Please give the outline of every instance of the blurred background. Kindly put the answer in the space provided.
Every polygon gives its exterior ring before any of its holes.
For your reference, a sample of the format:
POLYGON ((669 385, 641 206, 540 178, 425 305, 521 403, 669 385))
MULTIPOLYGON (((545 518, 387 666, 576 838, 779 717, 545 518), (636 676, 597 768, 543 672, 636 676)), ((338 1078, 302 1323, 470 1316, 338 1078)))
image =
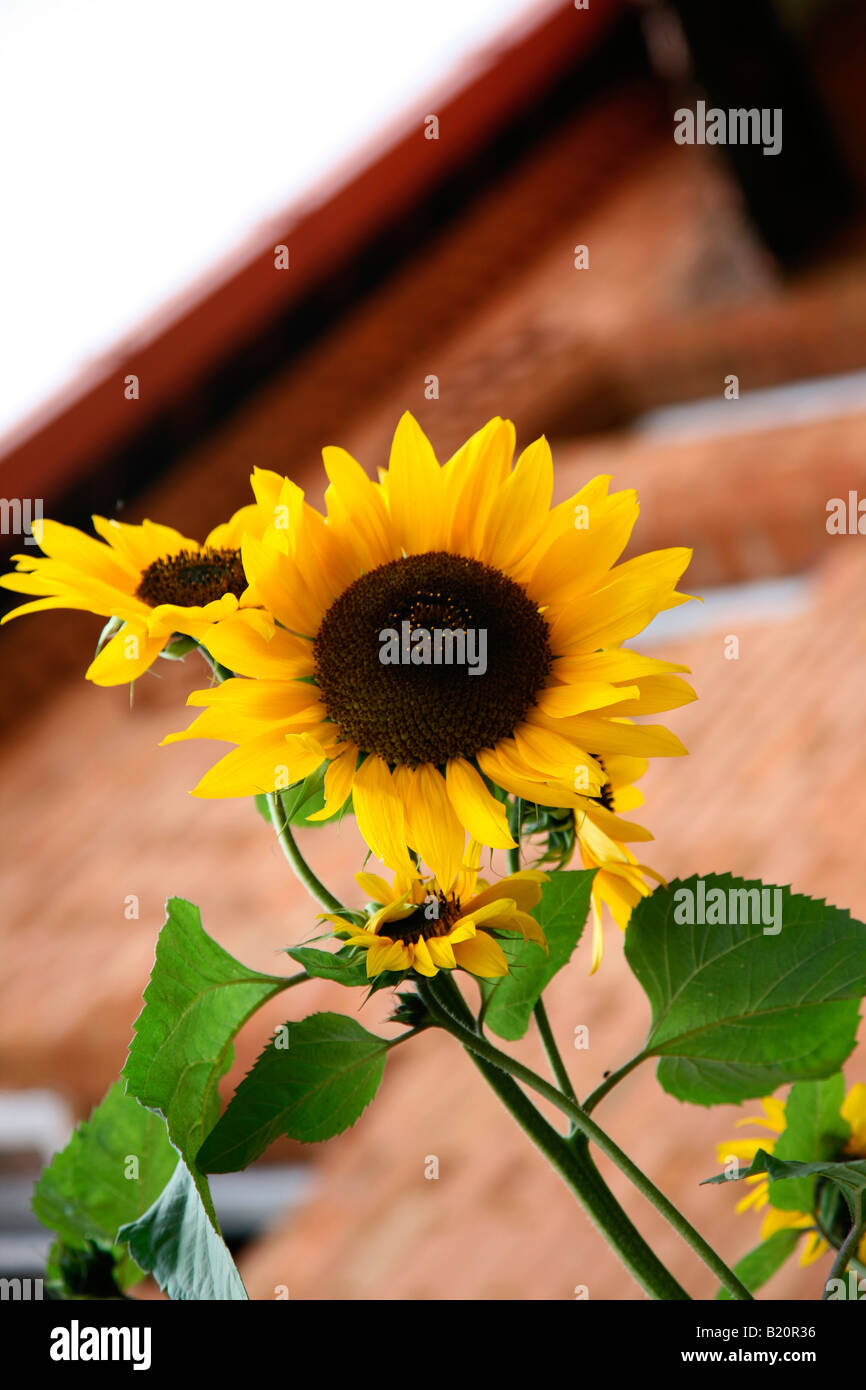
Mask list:
MULTIPOLYGON (((634 645, 692 666, 699 700, 667 719, 691 751, 688 760, 660 760, 644 780, 649 863, 669 877, 727 869, 812 894, 866 916, 861 844, 866 812, 866 566, 856 507, 866 490, 866 6, 853 0, 591 0, 589 6, 471 1, 312 8, 269 3, 114 6, 94 0, 0 2, 1 255, 0 494, 81 526, 91 514, 164 520, 198 536, 245 502, 254 464, 286 473, 322 501, 321 445, 342 443, 374 474, 404 408, 414 411, 443 459, 493 413, 514 418, 521 446, 544 431, 553 443, 559 501, 599 471, 641 494, 634 548, 693 546, 687 589, 707 599, 664 616, 634 645), (783 110, 782 149, 676 143, 674 112, 698 105, 783 110), (853 527, 830 535, 827 505, 853 494, 853 527)), ((102 623, 82 613, 47 613, 0 632, 0 752, 3 966, 0 990, 0 1274, 39 1274, 49 1240, 27 1210, 34 1175, 121 1071, 168 895, 199 903, 206 930, 250 967, 276 972, 314 928, 313 910, 249 802, 196 802, 186 794, 219 749, 204 743, 157 749, 165 732, 186 725, 185 694, 205 683, 201 664, 161 662, 129 692, 82 681, 102 623)), ((392 1056, 379 1098, 354 1129, 322 1146, 278 1145, 250 1172, 215 1180, 215 1201, 251 1296, 323 1299, 570 1299, 585 1284, 592 1299, 642 1296, 450 1039, 429 1034, 392 1056), (439 1157, 439 1179, 425 1179, 428 1155, 439 1157)), ((731 1193, 699 1187, 741 1111, 687 1107, 664 1095, 648 1069, 633 1074, 604 1102, 598 1117, 731 1263, 758 1241, 759 1217, 734 1214, 731 1193)), ((579 1094, 639 1048, 649 1017, 612 925, 602 969, 590 980, 587 940, 549 990, 551 1020, 563 1046, 586 1024, 591 1047, 569 1054, 579 1094)), ((696 1296, 712 1297, 713 1278, 614 1172, 610 1182, 661 1256, 696 1296)), ((337 893, 352 900, 361 842, 348 824, 307 834, 301 847, 337 893)), ((288 1009, 279 999, 241 1032, 226 1097, 288 1009)), ((315 980, 289 997, 290 1016, 357 1005, 340 987, 315 980)), ((826 1270, 788 1265, 765 1290, 770 1297, 814 1298, 826 1270)), ((21 548, 11 504, 3 510, 3 557, 21 548)), ((378 994, 360 1014, 367 1028, 381 1026, 388 1000, 378 994)), ((529 1035, 520 1054, 543 1067, 538 1041, 529 1035)), ((866 1080, 866 1063, 853 1061, 847 1079, 866 1080)))

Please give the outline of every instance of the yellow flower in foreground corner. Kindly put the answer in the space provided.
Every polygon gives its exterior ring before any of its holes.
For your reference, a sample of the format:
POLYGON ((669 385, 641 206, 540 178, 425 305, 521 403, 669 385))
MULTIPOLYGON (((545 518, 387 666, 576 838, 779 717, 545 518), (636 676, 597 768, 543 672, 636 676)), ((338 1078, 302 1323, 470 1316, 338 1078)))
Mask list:
POLYGON ((280 498, 287 522, 243 543, 244 570, 275 622, 270 636, 237 615, 213 629, 208 644, 213 656, 240 677, 192 695, 189 703, 208 707, 179 738, 214 738, 237 744, 197 785, 196 796, 246 796, 288 785, 327 762, 325 817, 340 809, 351 792, 359 829, 375 855, 393 870, 411 872, 410 847, 419 853, 445 891, 456 881, 467 835, 494 849, 512 847, 504 806, 492 787, 542 806, 572 809, 580 822, 614 845, 653 838, 607 806, 605 760, 684 754, 680 741, 660 725, 635 725, 629 716, 677 707, 695 694, 676 674, 688 668, 645 657, 620 646, 660 612, 688 600, 675 587, 692 553, 684 548, 658 551, 617 564, 639 512, 635 492, 608 493, 608 477, 598 477, 552 510, 553 471, 550 449, 543 438, 528 446, 511 469, 516 434, 510 422, 493 419, 441 467, 418 424, 407 413, 397 426, 388 467, 375 483, 342 448, 325 448, 327 520, 306 503, 300 489, 287 482, 280 498), (465 659, 436 662, 435 633, 461 638, 465 659))
POLYGON ((508 973, 507 959, 496 937, 499 932, 517 933, 527 940, 535 940, 547 951, 543 930, 529 913, 541 898, 541 886, 548 876, 537 870, 522 870, 490 885, 476 876, 481 845, 470 845, 470 864, 462 869, 452 890, 445 892, 434 878, 398 873, 391 887, 379 875, 363 872, 356 875, 357 882, 373 901, 381 905, 362 928, 348 927, 344 918, 326 915, 346 944, 367 949, 366 974, 371 978, 385 971, 400 972, 411 969, 425 976, 433 976, 441 969, 461 968, 481 978, 501 977, 508 973))
MULTIPOLYGON (((769 1181, 766 1175, 758 1174, 744 1179, 754 1189, 737 1203, 737 1212, 752 1208, 759 1210, 769 1206, 761 1227, 761 1239, 765 1240, 781 1229, 810 1229, 799 1262, 804 1267, 810 1265, 830 1249, 829 1244, 814 1230, 815 1220, 813 1214, 779 1209, 771 1206, 769 1199, 769 1181)), ((844 1157, 866 1158, 866 1085, 857 1082, 849 1092, 839 1112, 850 1127, 850 1136, 839 1159, 844 1157)), ((772 1154, 777 1139, 761 1137, 724 1142, 717 1145, 717 1161, 724 1163, 733 1158, 750 1164, 760 1149, 772 1154)), ((738 1127, 745 1125, 757 1125, 780 1137, 786 1127, 785 1103, 769 1096, 760 1102, 765 1116, 747 1117, 737 1122, 738 1127)), ((859 1243, 857 1259, 866 1263, 866 1234, 859 1243)))
POLYGON ((97 685, 109 686, 131 682, 148 669, 175 633, 200 639, 215 621, 255 601, 244 574, 239 547, 246 532, 261 536, 274 515, 268 504, 281 479, 258 471, 259 501, 241 509, 227 522, 215 527, 201 544, 172 528, 146 520, 136 526, 94 515, 93 525, 101 540, 72 527, 46 519, 33 528, 44 555, 15 555, 16 571, 0 577, 0 585, 32 599, 4 616, 3 623, 24 614, 55 608, 81 609, 118 622, 118 630, 107 641, 85 673, 97 685))

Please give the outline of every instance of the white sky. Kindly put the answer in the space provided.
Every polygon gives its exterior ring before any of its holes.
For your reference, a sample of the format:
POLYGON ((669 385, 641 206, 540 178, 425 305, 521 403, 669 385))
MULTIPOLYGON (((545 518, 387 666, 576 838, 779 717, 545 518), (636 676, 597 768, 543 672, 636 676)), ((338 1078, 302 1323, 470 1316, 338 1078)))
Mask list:
POLYGON ((525 0, 183 0, 0 0, 0 434, 156 308, 238 244, 254 225, 272 215, 419 98, 464 55, 486 42, 528 7, 525 0))

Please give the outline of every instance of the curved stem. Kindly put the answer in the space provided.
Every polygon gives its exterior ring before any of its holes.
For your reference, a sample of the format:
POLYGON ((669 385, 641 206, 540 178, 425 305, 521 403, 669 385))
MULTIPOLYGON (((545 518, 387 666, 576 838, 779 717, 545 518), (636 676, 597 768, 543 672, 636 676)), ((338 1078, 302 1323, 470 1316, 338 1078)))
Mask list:
POLYGON ((284 815, 276 793, 267 793, 267 800, 271 821, 281 847, 296 876, 311 895, 329 912, 345 912, 346 910, 337 898, 333 896, 317 877, 307 863, 296 844, 287 820, 284 815))
POLYGON ((639 1053, 618 1069, 610 1073, 603 1081, 587 1098, 583 1104, 583 1109, 588 1115, 596 1106, 611 1090, 646 1058, 646 1054, 639 1053))
POLYGON ((418 988, 435 1019, 470 1050, 500 1068, 544 1097, 571 1119, 577 1129, 595 1144, 630 1180, 634 1185, 670 1223, 736 1299, 751 1301, 752 1295, 686 1218, 619 1147, 581 1108, 578 1104, 528 1068, 494 1046, 440 1007, 427 981, 419 981, 418 988))
POLYGON ((302 971, 297 974, 285 978, 283 984, 283 989, 291 988, 301 983, 314 977, 310 975, 305 971, 302 971))
MULTIPOLYGON (((648 1295, 656 1299, 668 1301, 688 1300, 689 1296, 640 1234, 604 1182, 587 1154, 577 1152, 538 1111, 520 1086, 498 1066, 470 1051, 472 1061, 516 1121, 565 1182, 624 1265, 648 1295)), ((444 1013, 456 1023, 468 1028, 472 1026, 472 1016, 457 988, 449 977, 441 973, 427 986, 444 1013)))
MULTIPOLYGON (((578 1099, 556 1042, 543 1000, 539 996, 533 1011, 552 1074, 563 1094, 570 1096, 576 1103, 578 1099)), ((522 801, 518 798, 515 803, 512 828, 512 833, 518 842, 517 846, 508 850, 508 871, 512 873, 519 871, 521 862, 520 843, 520 830, 522 815, 522 801)), ((570 1134, 574 1132, 573 1121, 570 1125, 570 1134)))

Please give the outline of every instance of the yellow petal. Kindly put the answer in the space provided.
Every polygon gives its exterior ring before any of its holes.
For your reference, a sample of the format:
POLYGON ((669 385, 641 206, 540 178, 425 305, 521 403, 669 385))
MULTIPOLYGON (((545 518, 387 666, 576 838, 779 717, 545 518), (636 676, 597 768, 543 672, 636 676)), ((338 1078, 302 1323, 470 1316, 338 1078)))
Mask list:
POLYGON ((207 772, 193 791, 193 795, 204 798, 251 796, 276 790, 277 786, 285 786, 300 780, 319 766, 323 760, 323 750, 314 744, 308 745, 290 739, 280 732, 269 732, 253 739, 228 753, 207 772))
MULTIPOLYGON (((638 686, 617 687, 607 682, 585 681, 547 687, 540 692, 537 701, 538 707, 546 714, 554 718, 571 716, 588 711, 636 701, 641 692, 638 686)), ((636 712, 630 709, 628 713, 636 712)))
POLYGON ((315 636, 328 605, 327 598, 315 596, 312 588, 310 572, 305 572, 294 559, 266 541, 246 535, 241 546, 244 570, 249 582, 269 612, 292 632, 310 638, 315 636))
POLYGON ((324 791, 325 803, 323 809, 310 815, 308 819, 312 821, 326 820, 337 813, 346 802, 351 792, 359 749, 353 744, 343 746, 343 751, 328 765, 324 780, 324 791))
POLYGON ((802 1267, 807 1267, 822 1257, 830 1248, 828 1243, 815 1231, 808 1233, 799 1262, 802 1267))
POLYGON ((419 938, 413 945, 413 969, 424 976, 433 977, 437 972, 438 968, 432 957, 427 943, 423 938, 419 938))
POLYGON ((515 445, 515 431, 512 422, 495 417, 473 435, 444 466, 443 474, 447 479, 446 500, 449 518, 447 549, 459 554, 477 558, 481 548, 481 540, 488 515, 498 491, 508 478, 515 445))
POLYGON ((34 522, 32 529, 45 555, 84 575, 88 575, 107 585, 132 593, 136 589, 140 576, 140 569, 117 554, 111 547, 73 527, 46 519, 40 523, 34 522))
POLYGON ((388 507, 396 539, 408 555, 441 549, 446 539, 443 481, 441 471, 430 443, 410 412, 405 412, 398 423, 391 449, 388 474, 388 507))
POLYGON ((378 859, 394 870, 411 870, 412 864, 406 842, 404 809, 401 799, 394 787, 387 763, 376 755, 368 755, 355 774, 353 793, 353 802, 359 831, 378 859))
POLYGON ((183 550, 189 550, 196 554, 200 549, 198 542, 184 536, 174 528, 146 520, 139 524, 129 524, 97 516, 92 517, 94 528, 112 548, 118 560, 127 570, 139 574, 157 559, 171 557, 183 550))
POLYGON ((572 655, 618 644, 640 632, 661 611, 687 601, 689 596, 676 594, 676 584, 689 562, 692 552, 684 548, 670 548, 635 557, 612 570, 605 586, 567 604, 551 621, 549 641, 554 652, 572 655))
POLYGON ((442 891, 448 893, 460 872, 465 840, 464 830, 453 809, 447 793, 445 781, 436 768, 426 763, 413 770, 408 810, 413 846, 432 871, 442 891))
POLYGON ((243 610, 212 628, 207 635, 206 646, 212 657, 232 672, 244 676, 288 681, 312 675, 315 669, 311 643, 273 626, 262 629, 259 615, 243 610))
POLYGON ((640 678, 635 687, 621 687, 624 699, 617 698, 609 702, 616 717, 644 715, 673 710, 697 699, 697 695, 691 686, 676 675, 658 675, 640 678), (635 692, 633 697, 628 698, 631 689, 635 692))
POLYGON ((551 451, 546 439, 541 437, 528 446, 519 457, 513 471, 495 492, 484 527, 480 558, 507 573, 530 551, 542 533, 548 517, 553 488, 553 469, 551 451))
POLYGON ((366 967, 367 977, 371 978, 385 971, 401 971, 409 968, 411 961, 411 955, 406 945, 400 940, 392 941, 387 938, 382 938, 369 948, 367 956, 366 967))
POLYGON ((608 477, 601 477, 591 481, 570 500, 572 516, 571 525, 553 537, 538 559, 527 582, 527 588, 536 600, 550 608, 572 603, 578 596, 596 588, 602 582, 625 548, 639 513, 637 493, 630 489, 607 495, 608 477))
POLYGON ((363 891, 371 901, 384 905, 395 901, 403 895, 387 883, 385 879, 378 875, 362 871, 355 874, 355 879, 363 891))
POLYGON ((343 449, 329 446, 323 449, 323 457, 327 474, 331 484, 325 495, 329 524, 356 556, 360 569, 370 570, 399 557, 401 548, 395 538, 382 491, 368 477, 359 463, 343 449))
POLYGON ((463 905, 466 912, 474 913, 475 908, 497 900, 508 899, 512 900, 520 911, 528 912, 540 901, 543 884, 548 881, 548 875, 538 870, 520 870, 489 886, 463 905))
MULTIPOLYGON (((463 969, 481 978, 500 978, 508 973, 507 959, 497 941, 486 933, 482 931, 471 938, 452 945, 456 962, 463 969)), ((451 940, 453 944, 454 937, 452 932, 451 940)))
POLYGON ((516 844, 508 828, 506 807, 489 792, 480 775, 470 763, 462 758, 451 758, 446 765, 446 785, 448 797, 456 815, 473 840, 494 848, 512 848, 516 844))
POLYGON ((841 1108, 841 1114, 850 1126, 851 1132, 845 1151, 850 1155, 866 1158, 866 1083, 856 1083, 850 1090, 841 1108))
POLYGON ((165 636, 149 637, 145 629, 127 624, 106 643, 87 669, 86 678, 100 686, 111 686, 125 684, 135 680, 149 668, 159 655, 165 643, 165 636))
POLYGON ((427 940, 427 945, 432 962, 437 967, 443 969, 456 969, 456 959, 452 945, 448 937, 432 937, 427 940))

